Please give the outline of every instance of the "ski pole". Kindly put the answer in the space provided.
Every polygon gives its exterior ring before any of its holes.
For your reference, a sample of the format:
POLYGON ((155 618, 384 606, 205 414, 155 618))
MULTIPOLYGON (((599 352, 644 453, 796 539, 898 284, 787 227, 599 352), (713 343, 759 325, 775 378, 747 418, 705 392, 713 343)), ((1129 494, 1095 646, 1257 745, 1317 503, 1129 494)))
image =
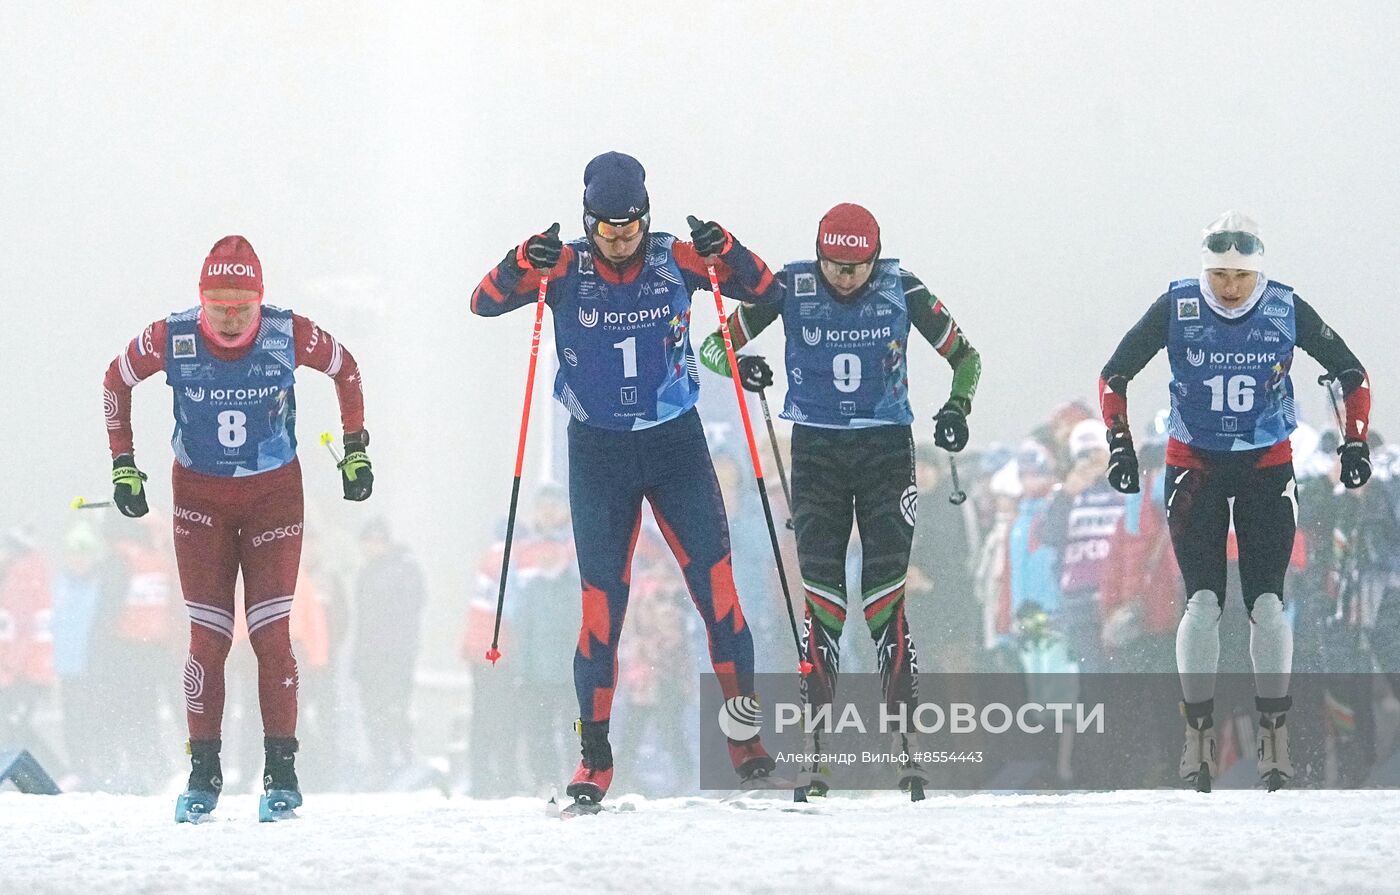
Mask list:
POLYGON ((965 492, 960 486, 956 462, 953 455, 950 452, 948 456, 953 490, 949 497, 949 502, 956 506, 964 503, 967 496, 965 492))
POLYGON ((81 495, 73 499, 69 505, 74 509, 97 509, 106 508, 114 506, 114 502, 111 500, 89 501, 81 495))
POLYGON ((799 671, 804 676, 812 670, 813 665, 802 656, 802 648, 790 595, 785 568, 772 513, 764 482, 762 467, 742 386, 737 374, 738 364, 723 304, 721 290, 716 270, 712 261, 706 266, 720 321, 720 325, 739 408, 759 492, 767 523, 781 587, 795 645, 799 658, 799 671))
POLYGON ((493 665, 500 659, 499 640, 502 612, 504 602, 523 465, 543 317, 549 280, 548 275, 541 275, 538 288, 525 391, 503 553, 492 641, 485 656, 493 665))
POLYGON ((324 431, 319 437, 320 443, 326 447, 338 466, 342 462, 342 458, 333 445, 334 437, 330 431, 324 431))
POLYGON ((1346 435, 1346 429, 1341 410, 1337 401, 1336 392, 1333 386, 1337 379, 1329 374, 1324 374, 1318 378, 1318 384, 1324 387, 1327 392, 1337 425, 1340 437, 1345 441, 1346 435))
POLYGON ((787 476, 765 392, 762 388, 758 393, 760 402, 777 468, 788 511, 788 517, 785 524, 788 530, 794 530, 792 515, 792 498, 787 476))

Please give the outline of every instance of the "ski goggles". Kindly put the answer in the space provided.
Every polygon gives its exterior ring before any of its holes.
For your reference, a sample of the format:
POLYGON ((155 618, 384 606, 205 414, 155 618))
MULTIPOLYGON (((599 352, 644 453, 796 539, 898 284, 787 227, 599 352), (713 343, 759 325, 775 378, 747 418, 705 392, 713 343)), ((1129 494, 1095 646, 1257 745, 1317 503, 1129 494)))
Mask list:
POLYGON ((873 267, 874 259, 858 263, 840 262, 819 257, 819 263, 824 275, 829 279, 839 276, 861 276, 869 273, 873 267))
POLYGON ((1216 254, 1223 254, 1234 248, 1242 255, 1251 255, 1263 252, 1264 248, 1261 240, 1254 234, 1238 231, 1223 231, 1208 234, 1204 239, 1203 246, 1210 252, 1216 254))
POLYGON ((590 214, 585 214, 585 221, 591 234, 601 239, 611 241, 632 239, 638 235, 645 227, 649 221, 649 214, 645 214, 639 218, 624 221, 610 220, 596 217, 590 214))

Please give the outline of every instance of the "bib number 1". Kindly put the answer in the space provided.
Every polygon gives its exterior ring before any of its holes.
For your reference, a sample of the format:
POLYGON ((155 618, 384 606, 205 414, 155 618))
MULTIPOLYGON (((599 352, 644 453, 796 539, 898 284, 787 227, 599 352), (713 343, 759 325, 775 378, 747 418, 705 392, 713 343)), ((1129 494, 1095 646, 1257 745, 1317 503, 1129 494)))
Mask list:
POLYGON ((636 378, 638 374, 637 369, 636 337, 632 336, 614 344, 613 347, 621 350, 623 355, 623 378, 636 378))

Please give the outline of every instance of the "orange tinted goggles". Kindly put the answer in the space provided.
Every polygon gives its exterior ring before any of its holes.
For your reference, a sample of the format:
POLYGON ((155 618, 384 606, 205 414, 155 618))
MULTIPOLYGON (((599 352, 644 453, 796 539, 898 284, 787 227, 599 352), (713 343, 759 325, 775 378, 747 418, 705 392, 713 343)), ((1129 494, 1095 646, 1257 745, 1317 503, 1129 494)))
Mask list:
POLYGON ((599 219, 594 226, 594 234, 604 240, 623 240, 633 238, 642 230, 643 224, 642 219, 636 219, 619 224, 599 219))

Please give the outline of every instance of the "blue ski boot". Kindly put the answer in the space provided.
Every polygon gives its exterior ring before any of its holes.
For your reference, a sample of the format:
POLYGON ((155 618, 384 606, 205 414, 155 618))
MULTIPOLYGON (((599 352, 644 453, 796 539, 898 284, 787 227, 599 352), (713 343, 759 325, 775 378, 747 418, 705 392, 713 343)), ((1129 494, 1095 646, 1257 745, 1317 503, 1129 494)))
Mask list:
POLYGON ((187 751, 191 758, 192 771, 185 791, 177 799, 175 814, 175 823, 199 823, 209 819, 210 814, 217 804, 222 784, 222 777, 219 755, 221 740, 187 742, 187 751))
POLYGON ((259 822, 272 822, 296 818, 295 809, 303 804, 294 767, 294 757, 298 747, 297 740, 293 737, 282 738, 265 737, 265 753, 264 794, 260 797, 259 822))

